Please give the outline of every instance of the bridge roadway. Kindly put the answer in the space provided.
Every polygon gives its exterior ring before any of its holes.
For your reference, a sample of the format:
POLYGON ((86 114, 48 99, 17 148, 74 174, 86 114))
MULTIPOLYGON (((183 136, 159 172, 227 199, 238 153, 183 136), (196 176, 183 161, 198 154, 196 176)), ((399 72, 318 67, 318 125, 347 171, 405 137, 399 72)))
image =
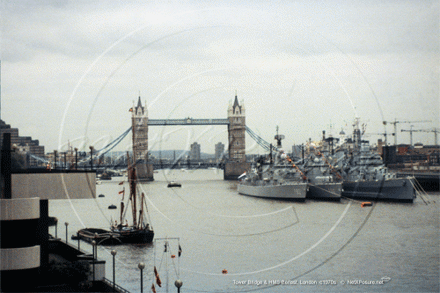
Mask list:
POLYGON ((163 126, 184 125, 229 125, 229 119, 195 119, 188 117, 189 118, 179 119, 149 119, 148 122, 148 126, 163 126))
MULTIPOLYGON (((153 162, 154 170, 165 169, 183 169, 181 168, 190 169, 200 169, 215 168, 224 169, 224 163, 218 163, 198 162, 194 162, 180 161, 178 162, 153 162)), ((97 170, 97 173, 101 173, 107 170, 123 170, 127 168, 127 165, 123 163, 117 164, 106 164, 94 165, 92 169, 97 170)), ((78 169, 90 169, 90 165, 85 165, 83 166, 79 166, 78 169)))

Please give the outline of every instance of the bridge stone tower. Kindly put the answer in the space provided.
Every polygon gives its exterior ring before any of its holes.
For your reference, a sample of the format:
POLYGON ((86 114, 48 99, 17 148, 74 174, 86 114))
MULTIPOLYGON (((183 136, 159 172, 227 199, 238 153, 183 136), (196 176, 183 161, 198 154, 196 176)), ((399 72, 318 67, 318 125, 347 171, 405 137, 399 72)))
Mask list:
POLYGON ((137 177, 139 181, 153 181, 153 165, 148 162, 148 113, 147 109, 143 107, 141 102, 141 98, 139 97, 137 106, 132 108, 132 130, 133 158, 136 163, 137 170, 137 177))
POLYGON ((245 134, 246 130, 245 115, 245 108, 243 103, 240 105, 236 94, 235 99, 233 104, 229 106, 228 111, 228 118, 229 122, 228 129, 228 135, 229 143, 228 147, 229 157, 228 161, 225 165, 224 174, 224 180, 236 180, 238 176, 245 172, 250 166, 250 164, 246 162, 245 143, 245 134))

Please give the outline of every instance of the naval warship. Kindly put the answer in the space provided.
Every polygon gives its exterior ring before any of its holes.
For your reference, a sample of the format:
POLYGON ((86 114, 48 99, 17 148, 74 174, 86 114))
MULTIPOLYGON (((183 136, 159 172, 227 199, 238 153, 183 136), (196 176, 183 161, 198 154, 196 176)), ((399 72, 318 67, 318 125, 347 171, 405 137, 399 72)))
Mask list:
POLYGON ((359 119, 356 119, 354 125, 353 138, 345 141, 340 147, 336 149, 334 155, 338 161, 336 168, 343 178, 343 190, 342 195, 350 198, 357 199, 390 200, 413 202, 416 197, 416 191, 413 177, 397 178, 395 173, 390 172, 379 155, 370 149, 369 142, 361 139, 361 132, 359 126, 359 119))
POLYGON ((276 134, 275 138, 278 142, 277 148, 270 146, 270 153, 266 156, 261 156, 252 164, 251 169, 238 178, 241 180, 237 186, 238 193, 249 196, 278 199, 304 201, 306 197, 308 186, 306 178, 303 173, 287 155, 281 148, 281 140, 285 136, 276 134))
POLYGON ((307 177, 309 186, 307 196, 306 198, 328 200, 340 200, 342 192, 342 176, 335 169, 328 160, 327 156, 319 151, 315 150, 305 159, 303 164, 300 165, 307 177))

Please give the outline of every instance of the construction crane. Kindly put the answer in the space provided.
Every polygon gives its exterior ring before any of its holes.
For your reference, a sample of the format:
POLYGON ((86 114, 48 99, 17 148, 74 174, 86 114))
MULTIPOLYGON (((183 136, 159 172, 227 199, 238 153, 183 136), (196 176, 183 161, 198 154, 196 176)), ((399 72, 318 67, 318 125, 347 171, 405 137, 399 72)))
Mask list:
POLYGON ((412 129, 413 125, 412 124, 410 130, 401 129, 401 132, 409 132, 410 134, 410 145, 413 146, 413 132, 418 130, 414 130, 412 129))
POLYGON ((411 129, 410 130, 406 130, 402 129, 401 132, 410 132, 410 142, 411 146, 413 145, 412 134, 414 132, 434 132, 434 142, 437 147, 437 142, 438 134, 440 131, 440 130, 433 128, 435 129, 426 129, 414 130, 412 129, 413 125, 411 125, 411 129))
POLYGON ((394 145, 397 145, 397 124, 400 123, 418 123, 431 122, 430 120, 426 120, 412 121, 397 121, 396 117, 395 120, 396 121, 383 121, 383 123, 386 127, 387 124, 393 124, 394 126, 394 145))
POLYGON ((386 146, 387 144, 387 139, 388 135, 396 136, 395 135, 394 133, 365 133, 364 136, 375 135, 385 136, 384 137, 384 142, 386 146))

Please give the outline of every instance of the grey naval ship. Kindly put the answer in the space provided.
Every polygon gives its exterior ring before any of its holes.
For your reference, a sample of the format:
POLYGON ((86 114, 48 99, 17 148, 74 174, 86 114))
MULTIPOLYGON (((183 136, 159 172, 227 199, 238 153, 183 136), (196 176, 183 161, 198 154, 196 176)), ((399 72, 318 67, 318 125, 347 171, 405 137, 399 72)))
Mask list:
POLYGON ((414 177, 397 178, 395 173, 391 173, 385 165, 382 159, 378 154, 371 151, 368 141, 361 140, 361 132, 359 126, 359 119, 355 119, 353 138, 345 141, 340 147, 335 150, 335 156, 337 159, 337 169, 344 179, 343 184, 343 191, 342 195, 350 198, 357 199, 389 200, 413 202, 416 197, 416 191, 414 185, 414 177))
POLYGON ((307 194, 307 198, 327 200, 340 200, 342 192, 342 177, 331 164, 325 155, 319 151, 315 151, 310 154, 301 166, 308 179, 308 184, 309 186, 307 194))
POLYGON ((327 154, 325 155, 316 149, 309 149, 309 155, 305 158, 293 157, 292 153, 292 160, 281 148, 281 141, 285 136, 276 134, 275 138, 279 152, 276 166, 282 170, 283 170, 282 177, 285 180, 289 180, 298 181, 300 178, 306 181, 308 185, 307 189, 306 198, 326 200, 340 200, 342 189, 342 177, 332 165, 327 158, 327 154))
MULTIPOLYGON (((306 197, 308 186, 306 179, 303 173, 287 156, 282 149, 274 148, 271 144, 269 156, 260 156, 252 165, 251 169, 241 176, 241 180, 237 186, 238 193, 245 195, 257 197, 279 199, 304 201, 306 197), (275 150, 275 154, 271 152, 273 148, 275 150)), ((283 137, 281 134, 274 137, 279 139, 278 147, 280 142, 283 137)))

